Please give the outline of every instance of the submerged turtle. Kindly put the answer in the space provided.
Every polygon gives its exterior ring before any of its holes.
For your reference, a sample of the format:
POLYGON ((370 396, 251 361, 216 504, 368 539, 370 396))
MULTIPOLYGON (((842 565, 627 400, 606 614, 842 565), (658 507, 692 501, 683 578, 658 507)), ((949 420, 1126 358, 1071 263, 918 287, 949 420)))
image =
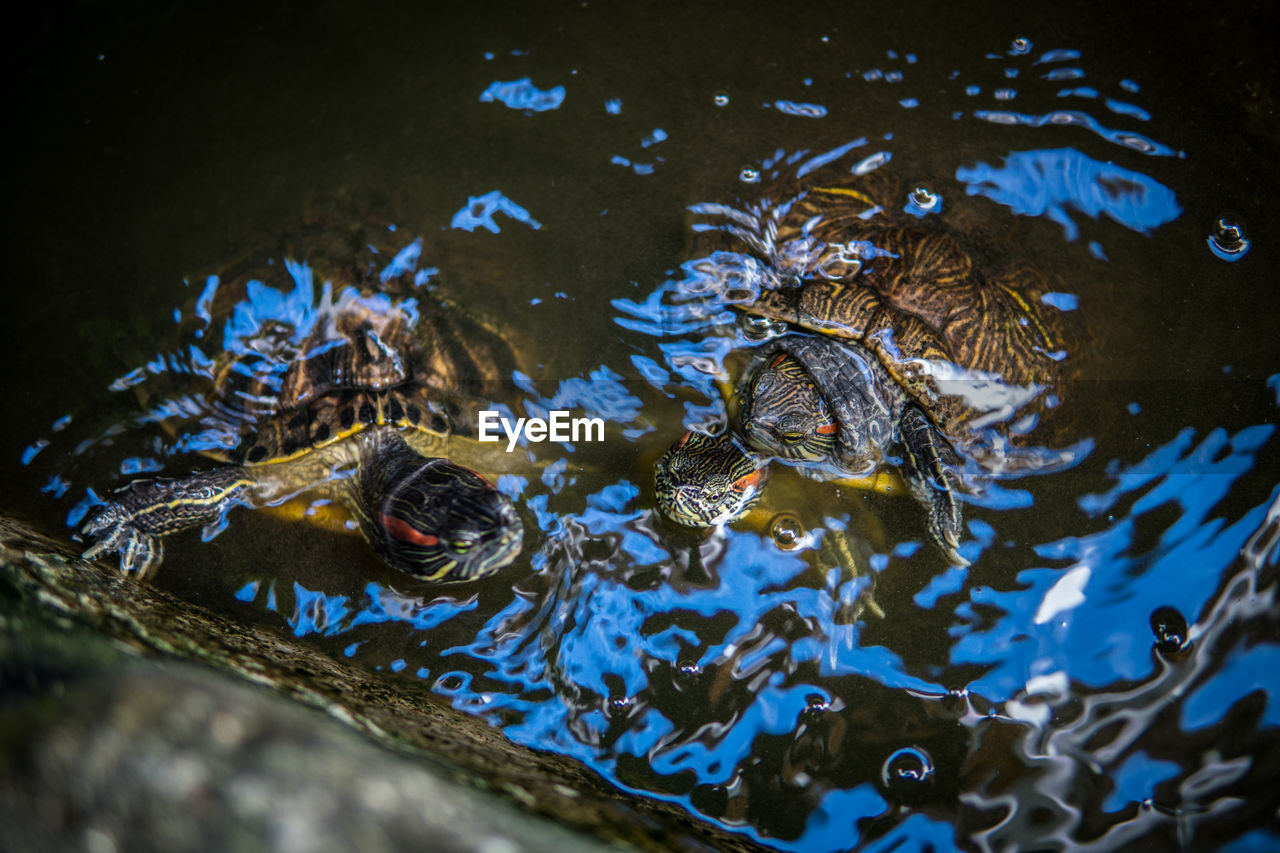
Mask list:
POLYGON ((123 572, 143 576, 161 562, 164 536, 201 525, 209 536, 220 530, 231 508, 279 506, 300 495, 344 505, 372 547, 390 566, 429 581, 455 581, 485 576, 512 562, 521 550, 523 530, 510 500, 474 471, 448 457, 479 450, 476 444, 453 440, 473 432, 460 401, 491 399, 516 364, 511 348, 497 335, 448 304, 420 305, 418 297, 392 298, 397 291, 415 292, 413 243, 392 260, 363 250, 368 238, 341 232, 335 241, 320 228, 320 238, 307 241, 317 273, 326 277, 321 298, 312 299, 312 268, 295 262, 253 269, 261 278, 235 274, 207 289, 203 317, 227 318, 222 351, 206 369, 199 428, 228 436, 219 446, 199 448, 222 465, 178 478, 135 481, 119 490, 84 523, 82 533, 93 540, 84 557, 117 552, 123 572), (352 245, 362 246, 364 261, 352 254, 352 245))
MULTIPOLYGON (((1016 441, 1057 398, 1050 392, 1062 379, 1067 348, 1060 314, 1042 309, 1039 298, 1048 289, 1035 271, 1023 267, 987 272, 975 261, 975 251, 934 217, 921 220, 889 212, 907 199, 892 180, 876 172, 849 185, 810 187, 780 206, 759 206, 746 213, 718 206, 701 208, 727 220, 716 230, 730 235, 738 252, 718 252, 709 258, 713 297, 743 313, 743 325, 758 336, 773 338, 761 348, 739 391, 738 426, 749 445, 774 457, 833 465, 838 476, 864 478, 872 488, 892 488, 883 467, 898 468, 908 488, 928 510, 930 536, 953 563, 967 564, 957 551, 962 515, 957 494, 983 473, 1047 468, 1055 454, 1017 447, 1016 441)), ((674 499, 673 478, 661 469, 676 462, 687 472, 696 470, 678 447, 659 464, 659 498, 676 520, 690 525, 712 516, 731 516, 739 507, 736 493, 720 490, 698 491, 698 478, 685 473, 681 500, 674 499)), ((735 452, 731 444, 709 448, 720 454, 735 452)))

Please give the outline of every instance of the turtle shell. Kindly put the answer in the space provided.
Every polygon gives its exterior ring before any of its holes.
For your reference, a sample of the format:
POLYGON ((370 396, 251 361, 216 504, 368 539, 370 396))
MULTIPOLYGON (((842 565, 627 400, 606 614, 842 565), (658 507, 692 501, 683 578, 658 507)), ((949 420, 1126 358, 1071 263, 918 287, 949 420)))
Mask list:
POLYGON ((742 221, 718 230, 730 233, 778 273, 766 279, 753 299, 733 305, 738 310, 860 345, 873 354, 891 376, 945 432, 954 434, 992 411, 992 395, 974 391, 979 386, 1022 387, 1025 399, 1047 400, 1046 389, 1060 381, 1069 344, 1060 311, 1044 309, 1039 297, 1050 290, 1041 274, 1028 267, 979 264, 986 255, 933 216, 918 219, 902 211, 910 196, 881 169, 841 184, 806 187, 787 203, 755 209, 760 226, 747 228, 742 221))
POLYGON ((255 465, 288 461, 374 426, 385 425, 439 435, 472 435, 467 406, 502 394, 519 363, 506 338, 433 291, 416 271, 421 242, 402 237, 366 209, 346 202, 315 207, 302 227, 284 237, 267 264, 258 256, 208 277, 200 305, 190 314, 204 326, 193 331, 197 337, 220 339, 221 347, 208 366, 202 426, 219 431, 228 438, 199 448, 212 458, 255 465))

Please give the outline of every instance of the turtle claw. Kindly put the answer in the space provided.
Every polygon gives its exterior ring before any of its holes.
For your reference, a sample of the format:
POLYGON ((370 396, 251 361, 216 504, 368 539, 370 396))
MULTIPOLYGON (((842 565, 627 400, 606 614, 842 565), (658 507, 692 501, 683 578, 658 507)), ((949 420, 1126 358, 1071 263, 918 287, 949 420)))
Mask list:
POLYGON ((129 513, 116 502, 103 507, 82 526, 81 533, 93 539, 93 544, 83 552, 82 558, 89 561, 111 552, 118 553, 120 572, 140 579, 144 578, 161 562, 163 555, 163 545, 159 537, 143 531, 133 524, 129 513))
POLYGON ((970 561, 959 554, 961 514, 954 492, 949 490, 934 492, 929 496, 931 500, 928 510, 928 528, 931 538, 943 554, 954 566, 963 568, 970 565, 970 561))
POLYGON ((962 482, 956 471, 956 454, 949 444, 918 408, 911 406, 903 415, 901 423, 902 439, 905 450, 904 465, 909 487, 928 513, 928 529, 931 539, 954 566, 967 567, 971 563, 959 554, 960 538, 962 530, 962 510, 956 493, 962 482))
POLYGON ((958 550, 959 542, 946 542, 939 543, 945 556, 951 563, 954 567, 965 568, 971 565, 971 562, 962 556, 958 550))

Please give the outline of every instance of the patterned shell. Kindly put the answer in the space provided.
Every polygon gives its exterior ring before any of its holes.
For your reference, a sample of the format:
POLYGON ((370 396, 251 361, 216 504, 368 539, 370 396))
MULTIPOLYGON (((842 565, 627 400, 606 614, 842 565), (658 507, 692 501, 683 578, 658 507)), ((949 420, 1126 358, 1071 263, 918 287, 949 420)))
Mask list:
POLYGON ((498 395, 518 363, 507 341, 471 316, 415 285, 412 272, 396 272, 393 260, 405 248, 388 239, 389 232, 366 213, 344 205, 321 213, 284 241, 278 255, 307 260, 305 265, 292 262, 264 264, 256 258, 224 270, 201 313, 213 332, 218 320, 226 323, 222 350, 213 360, 206 399, 220 426, 243 436, 228 459, 249 464, 286 462, 380 424, 437 434, 470 435, 472 426, 463 406, 498 395), (289 310, 272 309, 270 318, 252 315, 255 296, 285 294, 292 299, 306 279, 306 291, 289 310), (318 297, 313 293, 312 280, 324 286, 318 297))
POLYGON ((793 326, 856 342, 874 354, 900 386, 916 399, 940 426, 950 431, 979 415, 947 380, 959 372, 972 379, 974 371, 1009 385, 1047 387, 1059 381, 1067 348, 1060 312, 1041 309, 1039 297, 1049 289, 1036 271, 1021 267, 981 271, 962 235, 954 234, 932 216, 919 220, 901 212, 908 194, 881 168, 846 185, 808 187, 787 204, 771 208, 749 232, 740 227, 724 229, 791 275, 783 275, 775 287, 763 287, 755 300, 735 306, 750 314, 785 321, 793 326))

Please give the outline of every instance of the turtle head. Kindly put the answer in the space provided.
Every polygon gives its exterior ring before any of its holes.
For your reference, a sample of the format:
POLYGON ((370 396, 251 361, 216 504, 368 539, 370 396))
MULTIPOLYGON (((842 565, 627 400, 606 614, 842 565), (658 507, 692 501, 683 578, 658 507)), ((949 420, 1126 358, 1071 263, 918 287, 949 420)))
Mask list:
POLYGON ((768 467, 728 435, 714 436, 688 431, 667 450, 655 465, 655 490, 659 509, 670 520, 687 527, 707 527, 732 521, 745 513, 758 498, 768 475, 768 467))
MULTIPOLYGON (((522 550, 523 526, 510 500, 475 472, 442 458, 430 458, 416 455, 412 461, 399 458, 398 463, 384 464, 381 476, 364 476, 364 533, 380 556, 392 567, 425 580, 443 582, 469 580, 488 576, 512 562, 522 550)), ((368 463, 378 468, 378 461, 368 463)))
POLYGON ((741 426, 747 441, 755 448, 783 459, 815 461, 830 460, 837 448, 839 425, 814 383, 798 360, 787 352, 777 352, 758 367, 747 383, 741 410, 741 426))

